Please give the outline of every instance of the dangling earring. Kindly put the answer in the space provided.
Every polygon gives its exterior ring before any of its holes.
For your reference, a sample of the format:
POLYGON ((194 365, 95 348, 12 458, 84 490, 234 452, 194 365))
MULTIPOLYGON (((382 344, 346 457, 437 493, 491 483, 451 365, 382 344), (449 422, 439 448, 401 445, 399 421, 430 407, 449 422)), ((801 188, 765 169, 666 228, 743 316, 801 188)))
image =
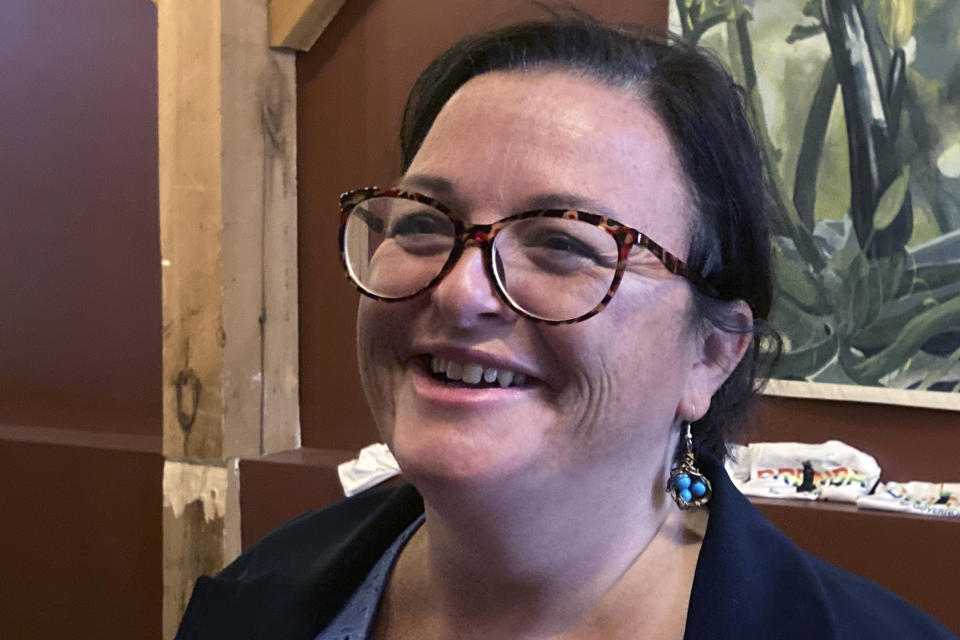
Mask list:
POLYGON ((680 509, 687 509, 694 506, 701 506, 707 503, 712 495, 712 487, 708 478, 702 474, 695 464, 693 450, 693 442, 690 422, 684 420, 685 432, 684 436, 685 446, 685 452, 679 465, 672 470, 666 488, 673 498, 680 509))

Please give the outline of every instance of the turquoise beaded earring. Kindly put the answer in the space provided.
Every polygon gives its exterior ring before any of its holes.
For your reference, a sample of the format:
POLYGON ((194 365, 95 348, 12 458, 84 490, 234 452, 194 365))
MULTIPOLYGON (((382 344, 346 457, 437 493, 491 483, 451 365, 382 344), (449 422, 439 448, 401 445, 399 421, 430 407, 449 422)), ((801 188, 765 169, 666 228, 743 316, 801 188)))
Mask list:
POLYGON ((704 505, 709 501, 712 494, 712 487, 710 482, 695 465, 693 450, 693 442, 690 422, 684 421, 685 432, 684 436, 685 452, 679 465, 672 470, 667 484, 666 490, 681 509, 704 505))

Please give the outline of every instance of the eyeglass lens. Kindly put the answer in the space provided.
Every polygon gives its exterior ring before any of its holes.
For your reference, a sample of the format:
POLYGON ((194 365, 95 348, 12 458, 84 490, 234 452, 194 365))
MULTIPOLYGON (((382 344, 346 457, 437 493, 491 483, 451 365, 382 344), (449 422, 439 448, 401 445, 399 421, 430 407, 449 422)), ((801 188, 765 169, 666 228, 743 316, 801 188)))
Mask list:
MULTIPOLYGON (((503 228, 494 240, 492 260, 495 283, 515 307, 532 316, 547 320, 568 320, 582 316, 597 307, 609 290, 616 273, 618 246, 611 234, 593 225, 576 219, 534 217, 516 220, 503 228)), ((455 246, 455 226, 447 215, 429 206, 403 198, 377 197, 364 201, 352 209, 345 226, 344 247, 348 269, 352 278, 367 292, 383 298, 399 298, 413 295, 426 287, 439 275, 455 246)))

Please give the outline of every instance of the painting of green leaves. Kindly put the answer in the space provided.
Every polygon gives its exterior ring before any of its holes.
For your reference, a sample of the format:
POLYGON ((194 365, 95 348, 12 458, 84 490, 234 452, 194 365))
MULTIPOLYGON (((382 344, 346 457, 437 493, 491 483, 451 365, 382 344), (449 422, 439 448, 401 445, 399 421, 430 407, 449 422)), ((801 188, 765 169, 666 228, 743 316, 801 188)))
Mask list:
POLYGON ((683 39, 709 48, 723 60, 750 97, 750 111, 774 193, 770 212, 774 241, 773 255, 778 289, 770 324, 783 336, 784 350, 774 375, 783 390, 798 386, 853 389, 848 398, 870 390, 869 399, 948 408, 960 408, 960 3, 956 0, 671 0, 671 29, 683 39))

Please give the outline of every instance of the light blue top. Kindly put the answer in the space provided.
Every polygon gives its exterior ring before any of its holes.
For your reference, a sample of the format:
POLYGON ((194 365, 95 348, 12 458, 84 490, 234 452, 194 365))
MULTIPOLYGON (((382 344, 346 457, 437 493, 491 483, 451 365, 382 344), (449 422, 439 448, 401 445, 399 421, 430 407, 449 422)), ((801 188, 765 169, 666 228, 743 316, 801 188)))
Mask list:
POLYGON ((374 618, 384 589, 401 550, 412 535, 423 523, 425 516, 421 515, 403 531, 377 561, 334 619, 316 636, 315 640, 365 640, 371 631, 374 618))

